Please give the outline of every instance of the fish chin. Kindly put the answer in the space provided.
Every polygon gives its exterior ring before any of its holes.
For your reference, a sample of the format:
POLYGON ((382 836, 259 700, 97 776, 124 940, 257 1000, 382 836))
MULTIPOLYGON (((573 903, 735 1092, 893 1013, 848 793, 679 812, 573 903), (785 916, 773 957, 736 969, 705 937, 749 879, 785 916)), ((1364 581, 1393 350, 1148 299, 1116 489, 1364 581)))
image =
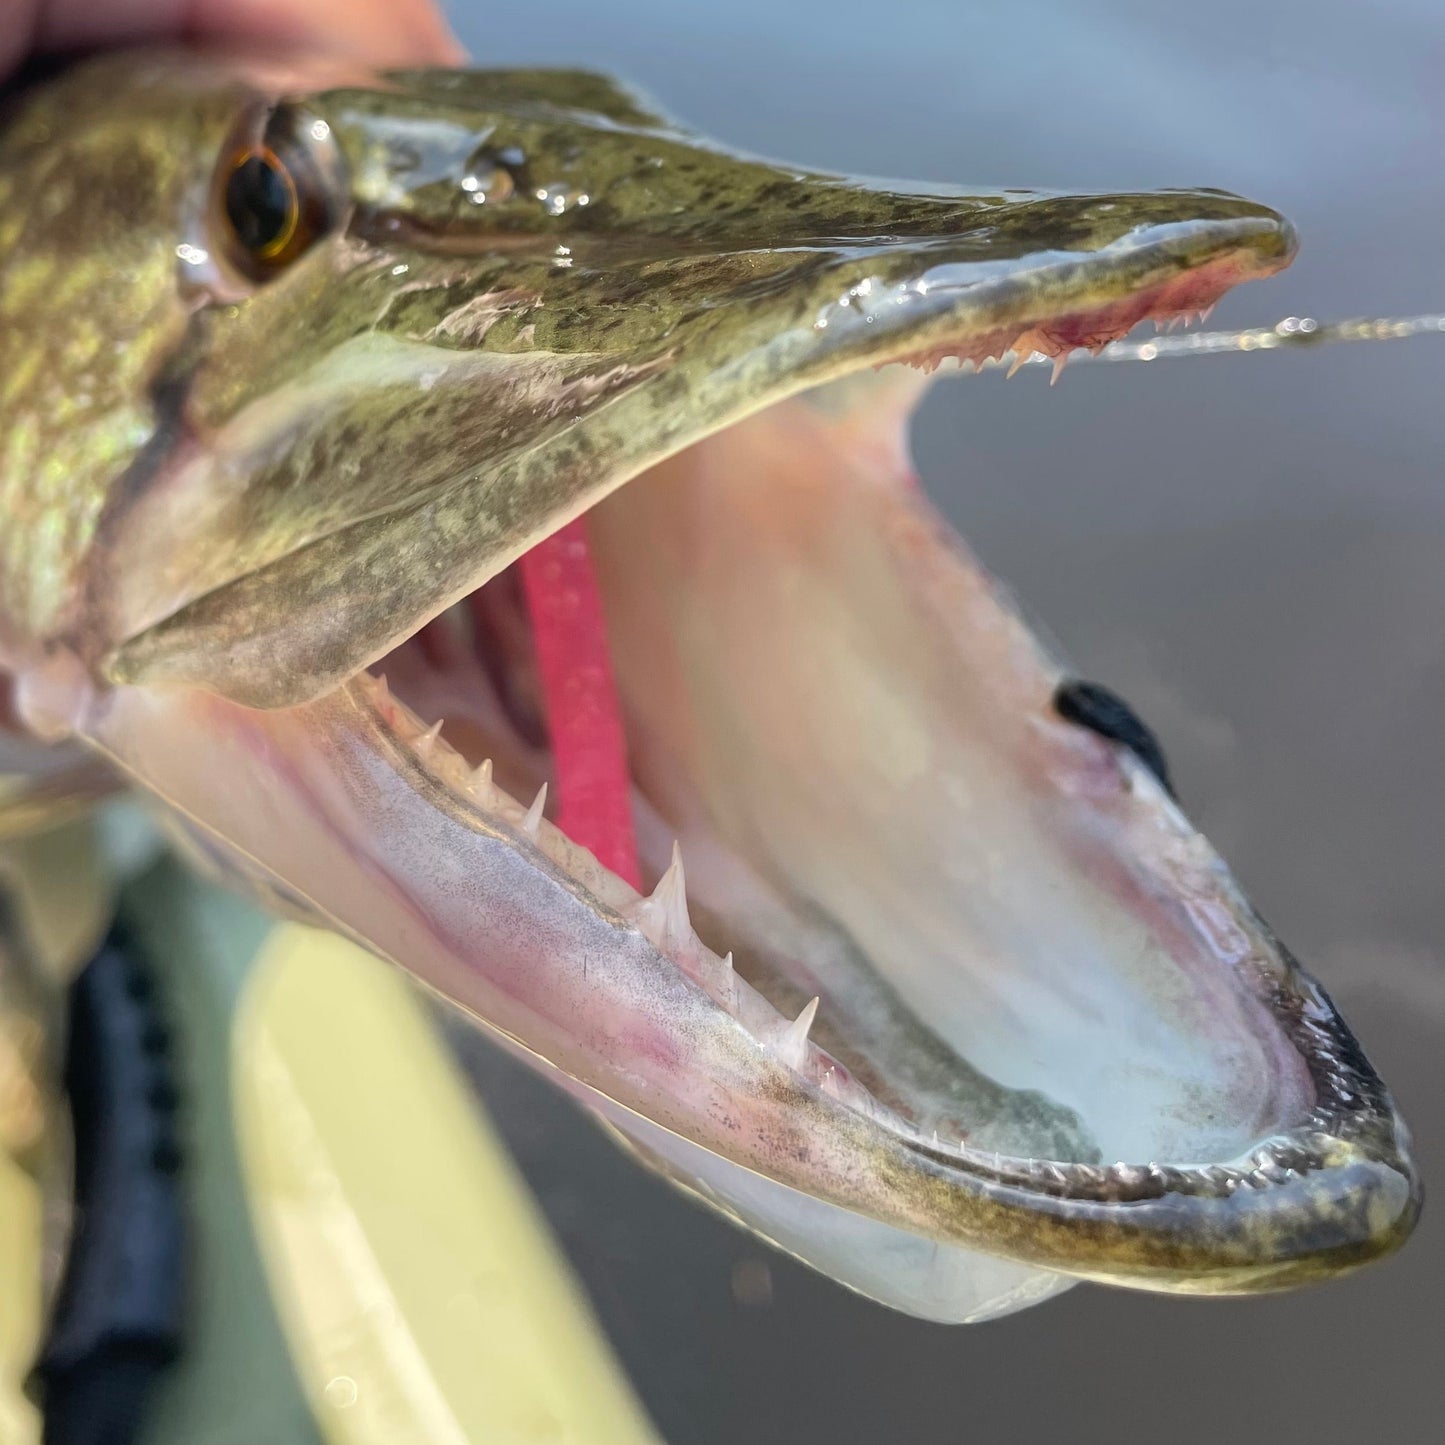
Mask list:
POLYGON ((296 708, 260 712, 200 691, 123 686, 90 701, 82 730, 170 804, 202 852, 282 906, 318 917, 397 962, 568 1087, 649 1160, 701 1197, 852 1288, 923 1317, 963 1322, 1018 1308, 1085 1277, 1140 1287, 1213 1293, 1272 1288, 1348 1268, 1399 1243, 1418 1209, 1418 1187, 1391 1101, 1323 993, 1279 946, 1171 798, 1138 734, 1060 706, 1070 681, 927 502, 908 465, 905 423, 923 385, 919 372, 892 367, 780 402, 651 468, 590 511, 589 524, 625 721, 644 893, 607 871, 546 818, 550 760, 526 612, 512 571, 494 578, 342 687, 296 708))

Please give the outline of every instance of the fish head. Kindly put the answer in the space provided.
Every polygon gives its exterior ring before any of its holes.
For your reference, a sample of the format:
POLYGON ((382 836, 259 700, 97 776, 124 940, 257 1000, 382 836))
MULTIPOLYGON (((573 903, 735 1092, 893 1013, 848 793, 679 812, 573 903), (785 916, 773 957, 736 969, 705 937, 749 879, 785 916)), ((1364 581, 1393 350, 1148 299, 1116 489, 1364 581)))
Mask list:
POLYGON ((36 555, 8 559, 8 613, 48 640, 62 638, 118 680, 193 682, 263 707, 313 698, 642 469, 772 402, 864 367, 995 356, 1023 337, 1053 355, 1102 341, 1144 316, 1201 309, 1230 284, 1282 265, 1294 238, 1272 212, 1222 193, 1060 196, 1021 192, 900 193, 736 156, 676 130, 605 78, 572 72, 402 72, 361 87, 339 72, 141 54, 82 67, 25 109, 6 131, 8 332, 7 410, 29 418, 9 444, 15 505, 37 510, 58 485, 72 502, 66 533, 36 555), (284 619, 253 600, 280 584, 294 604, 284 619), (381 529, 387 539, 365 587, 364 545, 381 529))
POLYGON ((0 653, 31 726, 83 738, 164 804, 203 860, 396 961, 567 1086, 659 1168, 843 1282, 915 1313, 960 1320, 1019 1306, 1080 1277, 1189 1293, 1274 1289, 1348 1268, 1396 1246, 1418 1212, 1419 1186, 1392 1102, 1328 999, 1274 938, 1173 800, 1150 736, 1116 698, 1072 680, 928 505, 907 462, 907 417, 939 366, 1103 346, 1141 320, 1186 317, 1291 259, 1293 232, 1268 208, 1213 190, 1081 195, 868 185, 737 155, 689 135, 606 78, 572 71, 415 71, 363 76, 316 63, 156 54, 94 61, 29 99, 0 142, 3 498, 16 526, 0 549, 0 653), (525 800, 553 772, 527 619, 511 563, 586 512, 623 710, 644 893, 606 869, 525 800))

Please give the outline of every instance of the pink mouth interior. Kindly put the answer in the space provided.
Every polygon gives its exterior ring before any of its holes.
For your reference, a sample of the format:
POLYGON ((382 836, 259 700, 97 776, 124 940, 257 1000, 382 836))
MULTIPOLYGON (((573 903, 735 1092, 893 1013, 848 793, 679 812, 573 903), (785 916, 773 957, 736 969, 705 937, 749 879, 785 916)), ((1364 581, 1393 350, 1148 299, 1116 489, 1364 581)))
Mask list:
MULTIPOLYGON (((599 862, 635 887, 641 887, 626 738, 601 595, 585 515, 545 539, 520 559, 521 593, 531 628, 557 795, 557 825, 572 841, 589 850, 599 862)), ((1022 359, 1035 349, 1055 358, 1055 378, 1072 349, 1083 347, 1097 351, 1147 316, 1204 316, 1223 291, 1240 278, 1238 257, 1227 256, 1153 288, 1092 311, 1063 316, 1020 335, 1010 328, 975 341, 964 359, 977 363, 1012 349, 1022 359)), ((910 364, 931 372, 945 356, 962 354, 947 346, 938 352, 909 358, 910 364)))
POLYGON ((600 592, 593 561, 586 517, 578 518, 534 547, 520 561, 523 595, 532 630, 558 796, 558 827, 574 842, 589 850, 601 864, 637 888, 642 888, 631 803, 626 741, 600 592))

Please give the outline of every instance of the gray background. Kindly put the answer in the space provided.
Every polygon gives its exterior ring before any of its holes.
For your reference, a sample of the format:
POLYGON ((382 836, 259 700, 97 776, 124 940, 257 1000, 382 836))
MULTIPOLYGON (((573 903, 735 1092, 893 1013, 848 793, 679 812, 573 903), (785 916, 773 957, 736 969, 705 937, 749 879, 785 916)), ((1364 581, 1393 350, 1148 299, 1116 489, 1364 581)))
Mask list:
MULTIPOLYGON (((923 476, 948 513, 1087 673, 1119 687, 1162 732, 1189 808, 1233 863, 1265 914, 1330 986, 1413 1123, 1428 1182, 1444 1197, 1440 1055, 1445 1051, 1445 759, 1444 338, 1330 350, 1072 370, 1052 392, 1042 371, 943 383, 926 403, 916 431, 923 476)), ((1184 7, 1154 0, 852 3, 454 0, 456 28, 482 63, 588 64, 632 78, 696 128, 737 146, 847 172, 1060 187, 1226 186, 1274 203, 1300 225, 1306 247, 1290 274, 1227 299, 1213 324, 1445 309, 1445 5, 1439 0, 1218 0, 1184 7)), ((1238 1439, 1407 1445, 1440 1438, 1445 1230, 1430 1212, 1406 1253, 1364 1274, 1300 1296, 1197 1303, 1083 1287, 1033 1312, 969 1330, 926 1326, 869 1304, 761 1248, 644 1175, 539 1082, 481 1049, 475 1062, 486 1092, 658 1424, 671 1444, 1164 1439, 1179 1445, 1238 1439)))

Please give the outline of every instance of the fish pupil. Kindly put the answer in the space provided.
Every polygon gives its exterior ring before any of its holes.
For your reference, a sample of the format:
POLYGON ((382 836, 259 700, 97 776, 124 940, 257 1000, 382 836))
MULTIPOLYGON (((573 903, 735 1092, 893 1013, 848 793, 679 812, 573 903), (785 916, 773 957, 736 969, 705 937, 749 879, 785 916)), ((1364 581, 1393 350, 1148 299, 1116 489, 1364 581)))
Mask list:
POLYGON ((252 152, 235 166, 227 182, 225 196, 227 216, 239 241, 247 250, 264 259, 273 256, 285 246, 294 232, 297 221, 297 197, 291 180, 280 164, 267 155, 252 152))

